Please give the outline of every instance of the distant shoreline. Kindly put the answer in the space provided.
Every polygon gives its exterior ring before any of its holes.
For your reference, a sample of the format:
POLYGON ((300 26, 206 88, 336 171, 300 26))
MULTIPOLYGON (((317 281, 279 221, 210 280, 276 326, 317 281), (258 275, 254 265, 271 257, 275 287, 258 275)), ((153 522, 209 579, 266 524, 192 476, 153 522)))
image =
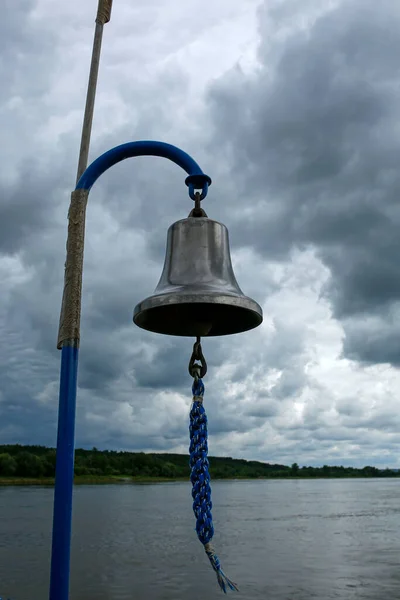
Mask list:
MULTIPOLYGON (((74 485, 93 485, 116 484, 120 485, 125 484, 166 483, 176 481, 190 481, 187 479, 177 479, 141 477, 117 476, 74 476, 74 485)), ((45 478, 41 477, 37 478, 21 477, 0 477, 0 486, 30 486, 34 485, 43 486, 54 486, 55 478, 45 478)))
MULTIPOLYGON (((189 481, 189 458, 188 454, 152 453, 105 450, 94 448, 90 450, 76 448, 75 452, 74 471, 75 485, 116 484, 151 484, 184 481, 189 481)), ((381 469, 368 465, 362 468, 328 465, 317 467, 302 465, 295 462, 290 466, 287 465, 226 457, 216 457, 210 456, 209 461, 211 480, 247 480, 251 481, 269 479, 316 479, 390 477, 400 477, 400 469, 381 469)), ((0 445, 0 486, 26 486, 30 485, 53 486, 56 469, 56 449, 43 446, 23 445, 0 445)))
MULTIPOLYGON (((189 478, 171 478, 151 477, 107 476, 75 476, 74 481, 74 485, 139 485, 150 484, 173 483, 190 483, 189 478)), ((315 480, 328 479, 332 480, 355 479, 381 479, 381 477, 375 477, 358 475, 353 477, 345 476, 321 476, 312 477, 296 476, 281 477, 277 476, 252 478, 243 477, 223 478, 213 478, 212 481, 258 481, 279 480, 283 481, 288 480, 315 480)), ((49 487, 54 487, 54 478, 38 478, 16 477, 0 477, 0 487, 46 486, 49 487)))

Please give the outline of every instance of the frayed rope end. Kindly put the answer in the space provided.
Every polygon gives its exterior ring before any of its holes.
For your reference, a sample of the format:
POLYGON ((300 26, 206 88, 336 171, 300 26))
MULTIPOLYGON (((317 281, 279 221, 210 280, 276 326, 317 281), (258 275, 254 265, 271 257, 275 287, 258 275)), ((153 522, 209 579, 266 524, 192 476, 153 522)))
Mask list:
POLYGON ((218 583, 222 591, 226 594, 228 588, 233 591, 239 591, 238 586, 228 578, 222 570, 218 556, 216 555, 213 546, 209 543, 204 544, 205 551, 215 572, 216 572, 218 583))

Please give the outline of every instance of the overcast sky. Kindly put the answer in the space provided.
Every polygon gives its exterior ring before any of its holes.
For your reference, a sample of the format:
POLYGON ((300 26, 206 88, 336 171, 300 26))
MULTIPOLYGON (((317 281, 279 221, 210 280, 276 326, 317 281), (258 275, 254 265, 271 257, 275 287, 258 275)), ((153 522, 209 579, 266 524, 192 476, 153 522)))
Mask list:
MULTIPOLYGON (((116 145, 132 140, 155 139, 175 144, 191 154, 214 181, 203 208, 229 227, 235 274, 243 291, 263 305, 264 325, 244 334, 202 341, 208 364, 205 404, 209 416, 210 454, 285 463, 400 466, 399 446, 400 340, 400 62, 400 4, 394 0, 219 0, 114 0, 111 22, 105 26, 90 159, 116 145)), ((52 0, 5 0, 0 36, 0 443, 35 443, 55 446, 60 355, 56 343, 63 279, 68 205, 75 178, 97 0, 56 3, 52 0)), ((138 158, 117 165, 97 182, 88 201, 76 439, 77 446, 152 451, 187 452, 191 380, 186 370, 193 339, 166 337, 140 330, 131 323, 134 305, 153 292, 162 270, 167 227, 191 211, 183 170, 160 158, 138 158)))

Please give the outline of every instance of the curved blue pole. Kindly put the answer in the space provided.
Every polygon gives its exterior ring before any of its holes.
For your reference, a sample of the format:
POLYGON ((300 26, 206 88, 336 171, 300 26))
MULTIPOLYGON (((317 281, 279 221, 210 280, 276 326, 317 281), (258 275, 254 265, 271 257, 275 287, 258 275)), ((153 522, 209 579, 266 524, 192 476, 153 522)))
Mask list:
MULTIPOLYGON (((50 600, 68 600, 69 596, 70 551, 71 537, 73 481, 74 471, 74 445, 79 339, 66 339, 62 343, 57 446, 56 475, 55 482, 50 587, 50 600)), ((117 163, 127 158, 147 155, 163 157, 172 161, 188 173, 185 183, 189 188, 189 196, 195 200, 195 189, 202 189, 201 198, 206 196, 211 180, 209 176, 203 173, 198 164, 187 154, 175 146, 158 141, 137 141, 120 145, 104 153, 87 168, 78 181, 76 189, 89 191, 98 178, 108 169, 117 163)), ((68 296, 70 304, 80 302, 80 297, 72 299, 68 296)), ((70 259, 67 251, 67 265, 70 259)))
POLYGON ((170 160, 179 166, 190 176, 186 178, 186 183, 189 187, 190 197, 194 193, 194 189, 198 188, 202 189, 203 199, 207 194, 208 186, 211 185, 211 178, 207 175, 205 175, 199 166, 192 157, 177 147, 163 142, 153 141, 136 141, 126 143, 115 147, 104 153, 93 162, 89 166, 82 175, 76 185, 76 189, 81 189, 90 190, 93 185, 100 176, 109 168, 127 158, 142 156, 156 156, 166 158, 170 160))

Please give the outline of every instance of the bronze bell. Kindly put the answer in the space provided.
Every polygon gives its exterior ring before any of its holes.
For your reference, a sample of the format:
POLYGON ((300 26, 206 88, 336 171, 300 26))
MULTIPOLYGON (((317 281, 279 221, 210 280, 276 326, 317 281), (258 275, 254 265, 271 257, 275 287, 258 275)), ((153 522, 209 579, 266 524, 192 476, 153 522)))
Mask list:
POLYGON ((263 320, 261 307, 253 300, 243 294, 235 278, 230 257, 228 230, 223 224, 205 217, 189 217, 172 224, 168 231, 166 254, 162 275, 153 295, 142 301, 135 307, 133 319, 136 325, 150 331, 170 335, 196 337, 219 336, 243 332, 259 326, 263 320))

